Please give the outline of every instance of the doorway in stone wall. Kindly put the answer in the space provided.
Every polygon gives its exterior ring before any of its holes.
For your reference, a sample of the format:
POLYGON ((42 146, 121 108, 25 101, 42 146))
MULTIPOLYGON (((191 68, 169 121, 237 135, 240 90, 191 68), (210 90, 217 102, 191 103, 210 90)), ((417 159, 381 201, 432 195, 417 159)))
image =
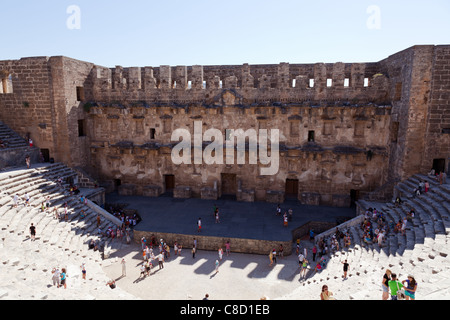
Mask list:
POLYGON ((285 197, 288 198, 297 198, 298 196, 298 187, 299 183, 298 179, 286 179, 285 188, 285 197))
POLYGON ((231 199, 235 199, 236 197, 237 191, 237 187, 236 174, 226 173, 222 173, 221 176, 221 196, 222 198, 231 199))
POLYGON ((350 207, 352 208, 356 206, 356 202, 359 198, 359 190, 357 190, 351 189, 350 192, 350 207))
POLYGON ((436 174, 438 174, 445 171, 445 159, 433 159, 433 165, 432 169, 434 169, 436 174))
POLYGON ((167 174, 169 175, 164 175, 165 191, 167 193, 173 193, 173 191, 175 187, 175 176, 171 174, 167 174))
POLYGON ((50 156, 49 149, 40 149, 40 150, 42 157, 43 162, 50 162, 50 156))

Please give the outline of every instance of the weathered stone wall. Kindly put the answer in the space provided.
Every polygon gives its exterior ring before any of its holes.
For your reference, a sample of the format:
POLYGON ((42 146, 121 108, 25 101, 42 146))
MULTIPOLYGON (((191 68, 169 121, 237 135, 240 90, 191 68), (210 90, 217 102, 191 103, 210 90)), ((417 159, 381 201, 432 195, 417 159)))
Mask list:
POLYGON ((52 100, 52 80, 49 68, 47 57, 37 57, 33 58, 23 58, 19 60, 14 60, 0 61, 0 71, 12 78, 12 93, 4 93, 0 94, 0 119, 12 129, 25 138, 29 136, 33 139, 34 144, 41 148, 45 148, 55 150, 56 123, 53 117, 54 108, 52 100))
POLYGON ((450 46, 435 46, 434 53, 432 71, 431 90, 428 107, 427 122, 427 128, 425 136, 424 155, 422 162, 421 172, 425 173, 429 172, 433 164, 433 159, 446 159, 445 167, 448 174, 450 169, 450 46))
POLYGON ((162 239, 172 247, 175 241, 182 245, 182 252, 191 252, 193 245, 193 239, 197 239, 197 250, 203 250, 216 251, 221 247, 225 252, 225 245, 227 241, 230 241, 230 248, 231 252, 257 254, 269 255, 270 251, 274 249, 278 250, 280 244, 283 245, 284 251, 284 255, 289 256, 292 252, 292 241, 277 241, 254 239, 220 237, 197 235, 191 235, 167 233, 135 230, 133 234, 133 238, 138 244, 143 236, 149 241, 153 235, 157 240, 162 239))
POLYGON ((215 66, 104 67, 65 57, 40 57, 0 61, 0 76, 2 83, 0 94, 0 119, 23 136, 29 135, 40 149, 50 149, 50 157, 71 166, 79 166, 104 184, 108 191, 120 188, 123 192, 156 196, 165 191, 165 175, 175 175, 176 195, 211 198, 220 197, 223 185, 222 174, 235 175, 236 197, 242 201, 285 199, 286 179, 298 179, 297 198, 306 203, 340 205, 349 205, 350 189, 362 195, 415 173, 429 171, 434 158, 445 158, 447 168, 450 148, 448 136, 449 122, 449 46, 414 46, 375 63, 336 63, 215 66), (274 176, 260 175, 261 164, 210 165, 200 164, 175 166, 169 157, 174 143, 170 139, 174 128, 185 128, 193 133, 194 121, 201 121, 203 129, 216 128, 225 133, 225 129, 280 129, 280 171, 274 176), (314 131, 314 142, 308 141, 310 131, 314 131))
POLYGON ((252 107, 226 106, 205 107, 200 105, 192 105, 181 108, 172 106, 126 107, 91 107, 89 128, 93 129, 92 134, 91 158, 94 170, 102 180, 121 180, 121 188, 136 194, 144 194, 144 190, 150 185, 157 186, 165 193, 164 174, 175 174, 175 187, 190 187, 189 194, 199 198, 203 188, 217 189, 220 197, 222 184, 221 173, 236 174, 236 191, 246 199, 253 196, 255 200, 266 200, 266 190, 285 192, 286 179, 298 179, 298 199, 305 192, 320 193, 319 204, 347 206, 349 202, 350 188, 368 192, 380 185, 385 174, 387 158, 386 146, 389 138, 390 106, 341 106, 337 107, 295 106, 256 106, 252 107), (280 164, 278 174, 271 176, 260 176, 261 164, 249 164, 248 151, 245 164, 237 164, 236 151, 234 165, 225 164, 225 150, 222 164, 173 164, 171 157, 172 146, 178 142, 171 142, 172 131, 177 128, 185 128, 194 136, 194 121, 202 121, 203 133, 209 128, 217 128, 225 135, 225 129, 257 129, 262 127, 280 130, 280 164), (316 131, 315 142, 307 142, 310 129, 316 131), (152 128, 156 130, 154 139, 149 139, 152 128), (373 156, 367 157, 369 149, 373 156))

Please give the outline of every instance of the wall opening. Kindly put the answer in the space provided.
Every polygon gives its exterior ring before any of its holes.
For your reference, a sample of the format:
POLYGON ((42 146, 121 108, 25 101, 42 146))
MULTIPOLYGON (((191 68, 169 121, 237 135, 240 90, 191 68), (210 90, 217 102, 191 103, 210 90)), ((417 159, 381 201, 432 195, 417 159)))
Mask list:
POLYGON ((345 78, 344 81, 344 87, 349 87, 350 85, 350 79, 349 78, 345 78))
POLYGON ((40 149, 40 151, 43 162, 50 162, 50 156, 49 149, 40 149))
POLYGON ((286 179, 285 186, 285 197, 290 198, 297 198, 298 196, 298 188, 299 180, 297 179, 286 179))
POLYGON ((397 84, 396 82, 395 88, 395 92, 394 101, 398 101, 401 100, 402 96, 402 82, 398 82, 397 84))
POLYGON ((315 133, 312 129, 311 131, 308 131, 308 142, 314 142, 315 140, 315 133))
POLYGON ((398 139, 399 123, 400 122, 394 122, 392 123, 391 136, 391 142, 396 143, 398 139))
POLYGON ((86 136, 86 131, 85 133, 86 128, 85 124, 85 120, 81 120, 83 119, 79 120, 78 121, 78 136, 81 137, 86 136))
POLYGON ((2 73, 0 73, 0 94, 14 93, 13 92, 12 76, 11 74, 7 75, 3 75, 3 77, 2 78, 2 73))
POLYGON ((369 87, 369 78, 364 78, 364 87, 369 87))
POLYGON ((85 98, 84 91, 84 87, 76 87, 77 102, 78 101, 83 101, 85 98))
POLYGON ((150 128, 150 138, 151 140, 155 139, 156 129, 154 128, 150 128))
POLYGON ((433 159, 433 165, 432 169, 434 169, 436 174, 438 174, 445 171, 445 159, 433 159))
POLYGON ((175 187, 175 176, 171 174, 167 174, 169 175, 164 175, 165 191, 166 192, 173 192, 173 191, 175 187))

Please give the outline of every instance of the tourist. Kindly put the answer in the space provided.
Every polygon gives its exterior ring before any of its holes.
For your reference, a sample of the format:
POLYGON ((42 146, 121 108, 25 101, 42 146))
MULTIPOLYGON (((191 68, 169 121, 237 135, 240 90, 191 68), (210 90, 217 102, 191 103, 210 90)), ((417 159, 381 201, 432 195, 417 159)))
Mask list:
POLYGON ((390 290, 391 300, 397 300, 397 293, 402 287, 403 289, 403 284, 398 281, 395 273, 392 273, 391 275, 391 279, 388 283, 389 288, 390 290))
POLYGON ((151 268, 151 264, 150 266, 149 260, 145 260, 144 264, 146 275, 147 276, 151 275, 150 274, 151 268))
POLYGON ((349 265, 346 259, 343 263, 341 260, 341 262, 343 265, 343 272, 344 272, 343 276, 343 280, 347 279, 347 274, 349 267, 349 265))
POLYGON ((273 251, 270 251, 269 256, 270 263, 269 266, 272 266, 273 262, 273 251))
POLYGON ((389 296, 389 282, 391 279, 391 271, 388 269, 386 269, 384 276, 383 274, 382 285, 382 300, 388 300, 389 296))
POLYGON ((328 292, 328 287, 327 285, 323 285, 322 290, 320 296, 321 300, 337 300, 333 297, 333 293, 329 291, 328 292))
POLYGON ((81 266, 82 275, 82 279, 85 280, 86 280, 86 267, 84 261, 81 266))
POLYGON ((60 219, 59 213, 56 207, 55 206, 53 210, 54 218, 58 220, 60 219))
POLYGON ((26 165, 28 169, 31 167, 31 163, 30 156, 27 155, 25 159, 26 165))
POLYGON ((313 229, 310 229, 309 231, 309 235, 310 241, 314 241, 314 233, 313 229))
POLYGON ((113 280, 109 280, 106 285, 109 285, 111 289, 115 289, 116 287, 115 281, 113 280))
POLYGON ((26 192, 24 196, 26 206, 28 207, 30 202, 30 197, 27 192, 26 192))
POLYGON ((382 243, 384 238, 384 231, 383 231, 379 233, 377 237, 378 246, 381 248, 382 247, 382 243))
POLYGON ((67 275, 66 273, 66 269, 64 268, 63 267, 60 274, 61 280, 61 284, 64 288, 65 289, 67 288, 66 279, 67 275))
POLYGON ((317 252, 317 248, 315 244, 312 249, 313 259, 314 262, 316 257, 317 252))
POLYGON ((227 257, 230 253, 230 242, 228 239, 225 245, 226 249, 226 251, 227 257))
POLYGON ((19 197, 20 196, 16 193, 13 199, 14 203, 13 207, 16 208, 18 205, 19 197))
POLYGON ((178 244, 176 240, 174 243, 174 254, 177 255, 178 255, 178 244))
POLYGON ((36 228, 33 224, 32 222, 31 225, 29 229, 30 231, 30 235, 31 241, 35 241, 36 232, 36 228))
POLYGON ((417 283, 413 276, 412 275, 408 275, 407 279, 402 281, 403 286, 404 285, 406 281, 405 292, 405 299, 408 300, 415 300, 415 293, 417 289, 417 283))
POLYGON ((415 215, 415 211, 412 209, 411 208, 410 212, 407 213, 407 220, 412 221, 415 215))
POLYGON ((215 264, 215 269, 216 275, 219 271, 219 260, 216 259, 215 264))
POLYGON ((192 258, 195 259, 196 249, 195 245, 194 247, 193 245, 192 252, 192 258))
POLYGON ((293 214, 293 210, 290 208, 289 207, 288 214, 288 220, 291 221, 292 221, 293 214))
POLYGON ((322 270, 322 266, 320 262, 319 261, 316 265, 315 270, 314 268, 315 273, 321 271, 322 270))
POLYGON ((198 228, 198 232, 200 232, 202 227, 202 222, 200 217, 199 216, 197 224, 198 228))
POLYGON ((272 251, 273 258, 273 262, 276 264, 277 262, 277 258, 276 260, 277 254, 275 247, 272 251))
POLYGON ((121 262, 122 270, 122 277, 125 277, 126 275, 126 262, 124 258, 123 258, 121 262))
POLYGON ((305 257, 302 262, 301 270, 300 274, 300 278, 305 277, 306 277, 307 268, 308 264, 308 261, 305 257))
POLYGON ((301 253, 299 253, 298 258, 298 263, 300 267, 301 268, 303 260, 305 259, 305 256, 301 253))
POLYGON ((58 289, 60 286, 60 272, 58 268, 53 268, 52 271, 52 281, 53 285, 56 285, 58 289))
POLYGON ((281 258, 285 257, 284 256, 284 248, 282 244, 280 244, 278 251, 278 256, 281 258))
POLYGON ((280 204, 278 204, 276 210, 276 215, 281 215, 281 209, 280 204))
POLYGON ((143 262, 140 268, 140 274, 139 278, 143 277, 144 279, 146 276, 146 269, 144 264, 143 262))
POLYGON ((98 213, 96 218, 97 226, 98 227, 99 227, 101 223, 101 219, 99 214, 98 213))
POLYGON ((68 221, 68 210, 67 203, 65 203, 64 208, 64 217, 65 221, 68 221))
POLYGON ((395 207, 399 207, 402 203, 402 201, 400 197, 398 196, 397 195, 395 202, 395 207))
POLYGON ((284 227, 287 227, 288 225, 288 217, 286 211, 283 216, 283 223, 284 227))
MULTIPOLYGON (((141 240, 141 244, 142 250, 145 250, 146 246, 146 241, 145 237, 142 237, 141 240)), ((97 219, 99 219, 99 216, 97 216, 97 219)))
POLYGON ((219 215, 219 211, 217 209, 215 216, 215 223, 220 223, 219 215))
POLYGON ((405 216, 402 221, 401 230, 401 234, 404 235, 406 231, 407 219, 405 216))
POLYGON ((50 209, 50 198, 48 195, 46 198, 46 211, 50 209))
POLYGON ((220 262, 221 260, 222 262, 223 254, 223 249, 221 248, 219 248, 218 253, 220 262))
POLYGON ((426 194, 428 191, 430 186, 428 181, 426 181, 425 184, 425 190, 424 190, 426 194))

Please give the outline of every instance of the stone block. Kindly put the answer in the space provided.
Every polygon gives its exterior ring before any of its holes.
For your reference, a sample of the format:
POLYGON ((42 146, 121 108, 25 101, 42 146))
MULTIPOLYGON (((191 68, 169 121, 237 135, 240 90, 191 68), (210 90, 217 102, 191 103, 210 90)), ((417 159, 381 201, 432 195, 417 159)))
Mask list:
POLYGON ((238 190, 236 197, 237 201, 250 202, 254 202, 255 200, 255 192, 252 188, 252 190, 248 190, 240 189, 242 190, 238 190))
POLYGON ((284 192, 280 191, 279 191, 270 190, 266 191, 266 202, 273 203, 283 203, 284 201, 284 192))
POLYGON ((176 198, 191 198, 191 188, 187 186, 179 186, 174 188, 173 197, 176 198))
POLYGON ((213 188, 207 187, 205 187, 201 189, 201 199, 217 200, 218 198, 218 190, 213 188))
POLYGON ((130 195, 134 195, 136 192, 136 186, 133 184, 123 184, 118 187, 118 194, 121 195, 126 196, 130 195))
POLYGON ((300 200, 302 204, 313 205, 320 205, 321 196, 319 193, 307 192, 302 192, 300 198, 300 200))
POLYGON ((152 197, 157 197, 162 194, 162 188, 159 186, 153 185, 143 186, 143 196, 152 197))

